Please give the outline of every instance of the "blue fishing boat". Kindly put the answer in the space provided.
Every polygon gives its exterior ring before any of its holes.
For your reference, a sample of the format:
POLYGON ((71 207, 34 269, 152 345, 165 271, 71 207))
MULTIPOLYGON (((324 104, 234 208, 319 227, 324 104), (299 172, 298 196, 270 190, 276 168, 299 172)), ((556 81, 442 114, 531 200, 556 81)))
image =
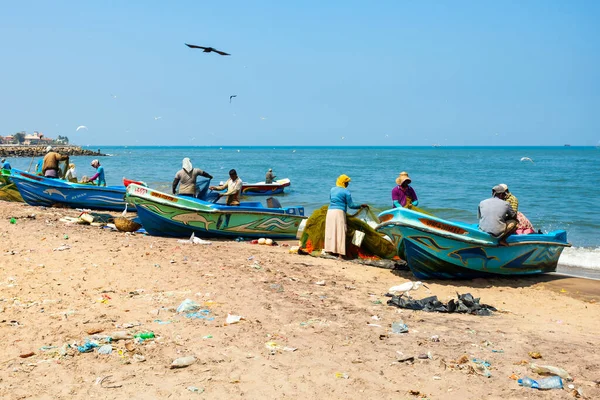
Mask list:
POLYGON ((109 186, 105 187, 88 184, 73 183, 58 179, 53 179, 31 174, 23 171, 12 169, 11 178, 25 202, 34 206, 60 206, 74 208, 86 208, 90 209, 120 211, 125 209, 126 202, 124 198, 125 192, 125 186, 109 186))
POLYGON ((149 234, 159 236, 188 237, 193 233, 199 237, 239 237, 285 239, 295 239, 301 221, 305 219, 303 207, 291 207, 283 208, 273 198, 268 202, 273 207, 265 207, 259 202, 243 202, 238 206, 229 206, 191 197, 171 195, 143 186, 132 183, 128 185, 126 192, 126 201, 137 208, 138 216, 144 228, 149 234))
POLYGON ((562 250, 570 245, 567 241, 566 231, 558 230, 545 234, 511 235, 507 239, 508 246, 500 246, 496 238, 479 230, 477 225, 448 221, 404 208, 398 208, 382 212, 379 216, 380 223, 376 230, 385 234, 394 242, 400 257, 406 260, 409 267, 415 276, 420 279, 466 279, 504 275, 528 275, 555 271, 562 250))
POLYGON ((252 183, 243 182, 241 192, 242 195, 247 196, 254 196, 258 195, 265 196, 284 193, 284 188, 291 185, 290 179, 285 178, 283 179, 277 180, 272 183, 268 184, 264 182, 252 183))

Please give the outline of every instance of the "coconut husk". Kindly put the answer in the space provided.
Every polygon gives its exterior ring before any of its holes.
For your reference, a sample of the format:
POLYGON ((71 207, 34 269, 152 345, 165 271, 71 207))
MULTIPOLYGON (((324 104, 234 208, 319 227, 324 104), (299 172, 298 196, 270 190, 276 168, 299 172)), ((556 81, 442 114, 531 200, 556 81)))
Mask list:
POLYGON ((142 227, 142 225, 132 220, 128 219, 124 217, 118 217, 114 219, 115 228, 116 227, 119 231, 126 232, 134 232, 138 230, 142 227))

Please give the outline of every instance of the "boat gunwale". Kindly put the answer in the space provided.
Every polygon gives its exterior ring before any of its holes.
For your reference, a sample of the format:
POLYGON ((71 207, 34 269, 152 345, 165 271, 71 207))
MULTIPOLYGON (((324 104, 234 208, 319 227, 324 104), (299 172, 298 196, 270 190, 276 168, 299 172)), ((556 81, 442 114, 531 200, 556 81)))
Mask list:
POLYGON ((378 230, 383 227, 390 226, 403 226, 420 231, 440 236, 450 240, 462 241, 473 244, 478 244, 490 247, 507 247, 520 246, 534 244, 552 245, 566 247, 572 247, 571 243, 566 243, 543 241, 535 241, 517 242, 507 243, 508 246, 500 246, 496 243, 481 240, 466 236, 459 236, 455 234, 446 234, 439 231, 428 228, 420 227, 396 221, 388 221, 378 225, 375 230, 378 230), (463 239, 469 239, 467 240, 461 240, 463 239))

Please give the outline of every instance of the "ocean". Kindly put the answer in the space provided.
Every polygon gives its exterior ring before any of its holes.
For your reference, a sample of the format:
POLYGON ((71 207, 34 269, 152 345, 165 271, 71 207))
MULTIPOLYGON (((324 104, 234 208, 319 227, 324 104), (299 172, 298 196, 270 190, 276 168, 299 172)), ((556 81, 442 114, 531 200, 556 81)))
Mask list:
MULTIPOLYGON (((303 205, 308 213, 328 202, 329 189, 333 186, 338 175, 346 174, 352 178, 349 188, 356 203, 367 203, 377 211, 392 207, 391 192, 400 171, 407 171, 412 179, 412 185, 419 198, 419 206, 442 218, 477 223, 477 208, 480 201, 490 196, 492 186, 504 182, 519 200, 519 208, 530 220, 536 229, 547 231, 564 228, 573 247, 564 250, 559 263, 562 271, 578 274, 578 268, 584 268, 586 275, 600 278, 600 214, 596 211, 600 200, 600 149, 593 147, 326 147, 158 147, 89 146, 112 155, 101 159, 109 186, 121 184, 123 177, 144 181, 152 187, 169 192, 174 175, 181 167, 183 157, 189 157, 194 165, 210 173, 216 182, 227 180, 229 169, 234 168, 245 182, 263 181, 267 169, 272 168, 278 178, 289 178, 292 184, 287 193, 277 197, 284 206, 303 205), (522 161, 523 156, 532 159, 522 161)), ((91 175, 95 172, 89 164, 93 157, 73 157, 79 176, 91 175)), ((13 167, 27 170, 32 159, 11 159, 13 167)))

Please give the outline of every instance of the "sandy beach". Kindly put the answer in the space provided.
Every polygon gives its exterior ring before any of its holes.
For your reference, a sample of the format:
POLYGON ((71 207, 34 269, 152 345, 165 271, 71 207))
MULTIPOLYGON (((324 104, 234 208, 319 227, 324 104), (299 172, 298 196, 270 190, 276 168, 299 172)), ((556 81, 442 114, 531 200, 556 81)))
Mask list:
POLYGON ((600 355, 598 348, 600 282, 554 275, 539 277, 466 281, 433 281, 410 294, 417 299, 435 294, 445 302, 460 293, 470 293, 500 310, 491 316, 431 313, 398 309, 387 305, 386 291, 392 286, 415 279, 410 272, 371 267, 343 261, 289 254, 289 246, 268 247, 233 241, 212 241, 212 245, 194 245, 173 239, 118 232, 91 226, 63 223, 60 218, 79 216, 76 210, 33 207, 16 203, 2 203, 0 214, 1 249, 0 260, 0 334, 3 344, 0 357, 0 397, 4 399, 85 399, 215 398, 450 399, 563 399, 576 397, 567 386, 572 385, 587 399, 600 398, 600 355), (527 367, 532 362, 564 368, 574 380, 562 390, 540 391, 519 386, 514 377, 542 378, 527 367), (111 354, 81 353, 77 350, 93 334, 103 346, 102 335, 112 336, 116 331, 153 332, 157 338, 145 340, 113 340, 111 354), (207 310, 193 314, 176 312, 176 308, 188 298, 207 310), (170 369, 173 359, 193 355, 197 361, 186 368, 170 369), (478 373, 473 358, 489 362, 490 378, 478 373), (408 333, 392 334, 391 323, 402 320, 408 327, 408 333), (244 317, 238 323, 225 325, 228 314, 244 317), (533 359, 528 352, 539 352, 542 358, 533 359))

